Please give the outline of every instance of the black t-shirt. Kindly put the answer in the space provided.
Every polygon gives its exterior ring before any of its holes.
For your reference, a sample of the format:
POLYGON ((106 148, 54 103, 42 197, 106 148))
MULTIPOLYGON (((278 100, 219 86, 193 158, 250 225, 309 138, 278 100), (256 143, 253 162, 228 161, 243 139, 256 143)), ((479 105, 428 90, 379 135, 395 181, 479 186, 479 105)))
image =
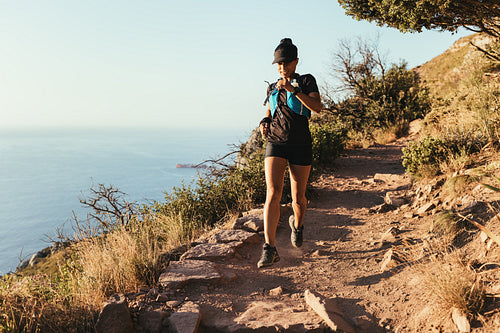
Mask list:
MULTIPOLYGON (((270 126, 270 130, 267 139, 269 142, 281 144, 309 144, 312 142, 309 128, 308 117, 304 115, 300 115, 292 111, 284 101, 280 95, 286 93, 286 90, 282 89, 279 93, 277 106, 270 126)), ((306 94, 313 92, 319 92, 315 78, 310 74, 300 75, 296 73, 294 77, 302 90, 306 94)), ((275 84, 268 87, 268 96, 271 89, 274 89, 275 84)))

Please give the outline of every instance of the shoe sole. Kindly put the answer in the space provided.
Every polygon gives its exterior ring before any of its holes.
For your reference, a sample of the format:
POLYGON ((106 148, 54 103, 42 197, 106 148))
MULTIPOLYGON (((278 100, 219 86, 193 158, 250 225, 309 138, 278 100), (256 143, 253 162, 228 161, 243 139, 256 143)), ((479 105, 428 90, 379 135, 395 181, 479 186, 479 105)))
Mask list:
POLYGON ((292 246, 298 248, 302 246, 302 242, 300 245, 298 245, 293 241, 292 237, 295 230, 297 230, 294 225, 294 217, 292 214, 289 219, 289 225, 292 231, 290 237, 292 246))
POLYGON ((271 266, 275 263, 276 263, 280 261, 280 258, 275 259, 273 262, 269 263, 263 264, 258 263, 257 266, 259 268, 267 267, 271 266))

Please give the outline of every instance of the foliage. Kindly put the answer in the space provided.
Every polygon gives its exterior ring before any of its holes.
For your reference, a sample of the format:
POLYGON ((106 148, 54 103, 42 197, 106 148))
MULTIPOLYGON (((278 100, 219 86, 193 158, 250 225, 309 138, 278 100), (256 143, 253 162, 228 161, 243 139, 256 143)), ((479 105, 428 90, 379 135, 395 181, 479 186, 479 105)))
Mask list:
POLYGON ((137 213, 135 207, 135 203, 131 203, 123 199, 124 193, 112 185, 108 186, 101 184, 89 188, 90 195, 87 197, 83 195, 80 199, 80 203, 85 207, 89 208, 87 219, 97 221, 105 231, 110 231, 119 226, 126 226, 129 222, 137 213))
POLYGON ((263 149, 249 157, 245 168, 234 166, 225 169, 211 168, 197 178, 196 186, 188 186, 184 184, 180 187, 174 187, 171 193, 166 193, 165 202, 155 202, 152 207, 152 211, 166 215, 177 216, 184 221, 198 227, 211 226, 229 214, 248 208, 256 202, 262 202, 265 198, 265 179, 263 165, 263 149))
POLYGON ((500 7, 497 0, 477 0, 465 1, 431 0, 400 1, 396 0, 373 1, 367 0, 337 0, 345 10, 347 14, 359 20, 375 21, 379 25, 386 25, 400 30, 404 32, 420 32, 424 29, 433 29, 455 31, 460 27, 464 27, 470 30, 477 31, 482 31, 500 38, 500 26, 498 22, 498 17, 500 17, 500 7))
POLYGON ((310 128, 313 141, 313 162, 315 166, 324 165, 331 162, 339 156, 344 149, 346 136, 346 130, 340 123, 326 123, 321 125, 311 124, 310 128))
POLYGON ((431 231, 438 234, 449 236, 452 238, 456 236, 459 232, 465 228, 466 224, 464 220, 459 218, 454 212, 448 210, 444 210, 437 215, 434 220, 432 226, 431 231))
POLYGON ((427 175, 430 168, 434 168, 434 173, 437 173, 438 166, 445 156, 444 142, 438 138, 430 137, 426 137, 418 142, 409 142, 408 147, 403 148, 403 153, 402 164, 406 169, 406 171, 412 175, 419 177, 427 175))
POLYGON ((481 136, 481 133, 475 133, 472 131, 461 131, 457 129, 439 137, 426 136, 417 142, 410 142, 407 147, 403 149, 402 165, 405 167, 407 172, 416 177, 428 177, 437 175, 441 172, 452 171, 460 171, 472 165, 475 161, 471 156, 479 151, 487 142, 485 137, 481 136))
POLYGON ((45 275, 39 274, 26 277, 8 275, 0 278, 0 331, 5 332, 87 332, 93 330, 97 314, 97 310, 84 304, 70 294, 64 284, 56 279, 52 279, 45 275))
POLYGON ((424 280, 424 284, 432 298, 436 300, 441 307, 449 311, 454 308, 459 309, 469 316, 476 316, 483 310, 486 298, 486 290, 484 282, 482 282, 479 275, 462 259, 465 255, 455 252, 446 253, 444 257, 426 264, 422 269, 424 280))
POLYGON ((340 43, 338 51, 335 55, 335 62, 332 67, 333 72, 342 84, 328 92, 325 99, 326 110, 334 113, 350 132, 369 136, 373 139, 374 129, 385 131, 392 130, 397 138, 404 135, 408 127, 409 122, 426 114, 430 106, 428 91, 424 88, 420 87, 418 75, 413 71, 407 69, 406 63, 386 65, 379 53, 377 47, 359 39, 355 44, 345 41, 340 43))

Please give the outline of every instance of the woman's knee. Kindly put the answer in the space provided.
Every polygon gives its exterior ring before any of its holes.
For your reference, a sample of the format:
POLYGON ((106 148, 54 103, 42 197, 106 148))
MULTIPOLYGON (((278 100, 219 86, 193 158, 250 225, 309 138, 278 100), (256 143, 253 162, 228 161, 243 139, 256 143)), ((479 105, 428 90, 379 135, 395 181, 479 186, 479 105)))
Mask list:
POLYGON ((307 205, 307 199, 305 195, 298 195, 292 197, 292 205, 296 205, 302 208, 303 207, 304 209, 307 205))
POLYGON ((281 201, 281 197, 282 193, 279 189, 274 190, 272 189, 267 191, 266 200, 266 201, 271 202, 279 202, 281 201))

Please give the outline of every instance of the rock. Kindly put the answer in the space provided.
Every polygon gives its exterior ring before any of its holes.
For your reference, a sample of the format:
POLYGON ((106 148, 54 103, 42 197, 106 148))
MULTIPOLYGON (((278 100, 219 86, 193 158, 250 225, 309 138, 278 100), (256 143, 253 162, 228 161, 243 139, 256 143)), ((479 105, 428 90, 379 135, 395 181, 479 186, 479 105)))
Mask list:
POLYGON ((387 192, 385 197, 384 200, 388 205, 399 207, 405 204, 406 202, 406 198, 403 196, 398 196, 393 193, 387 192))
POLYGON ((432 202, 428 202, 419 208, 417 212, 417 215, 423 216, 437 206, 432 202))
POLYGON ((263 231, 264 229, 264 222, 262 218, 258 218, 260 219, 253 219, 246 222, 243 225, 245 229, 250 230, 257 232, 263 231))
POLYGON ((208 261, 200 260, 185 260, 181 261, 171 261, 165 272, 161 274, 158 282, 161 286, 174 289, 191 282, 206 282, 210 283, 220 281, 222 277, 216 268, 216 264, 208 261))
POLYGON ((376 173, 373 178, 375 182, 379 182, 379 183, 383 182, 386 183, 390 183, 398 181, 401 177, 400 175, 394 174, 384 174, 376 173))
POLYGON ((247 167, 247 162, 250 157, 261 147, 262 147, 264 143, 264 139, 263 139, 259 128, 255 128, 252 132, 249 138, 246 143, 242 144, 238 153, 236 159, 235 165, 240 168, 243 169, 247 167))
POLYGON ((174 332, 183 333, 192 333, 197 332, 201 319, 201 315, 199 306, 192 302, 187 302, 176 312, 171 315, 168 319, 169 325, 170 330, 174 332))
POLYGON ((38 259, 43 257, 40 254, 40 252, 37 252, 35 253, 30 257, 29 262, 29 266, 32 267, 37 263, 38 263, 39 260, 38 259))
POLYGON ((52 255, 63 249, 64 249, 65 245, 63 242, 61 242, 55 241, 57 242, 53 242, 50 249, 51 255, 52 255))
POLYGON ((398 256, 394 253, 393 249, 389 249, 384 255, 384 257, 381 263, 381 272, 383 272, 391 269, 399 265, 401 261, 400 260, 398 256))
POLYGON ((176 300, 174 301, 170 301, 166 302, 166 305, 171 308, 175 308, 182 304, 182 301, 176 300))
POLYGON ((316 257, 330 256, 330 252, 326 250, 322 249, 317 249, 311 253, 311 256, 316 257))
POLYGON ((381 237, 381 242, 386 243, 394 243, 398 241, 399 239, 398 235, 401 233, 401 230, 396 227, 390 227, 381 237))
POLYGON ((379 213, 379 214, 388 212, 394 210, 396 207, 392 205, 386 204, 388 203, 384 203, 370 208, 369 212, 372 213, 379 213))
POLYGON ((482 243, 486 243, 489 238, 489 236, 483 231, 481 231, 479 236, 482 243))
POLYGON ((320 318, 314 313, 306 310, 302 307, 289 304, 284 304, 280 302, 266 302, 258 301, 251 304, 247 310, 234 320, 234 324, 226 328, 219 327, 219 331, 234 332, 247 332, 251 331, 274 332, 325 332, 325 327, 320 318))
POLYGON ((493 239, 489 239, 487 242, 486 246, 486 250, 489 251, 490 251, 491 247, 495 242, 493 239))
POLYGON ((226 282, 230 282, 234 281, 238 279, 238 275, 233 271, 230 271, 226 270, 222 272, 221 273, 223 277, 223 280, 226 282))
POLYGON ((127 302, 123 293, 112 295, 110 298, 104 305, 100 313, 95 327, 96 333, 129 333, 127 332, 133 333, 134 329, 127 302))
POLYGON ((163 319, 166 315, 166 312, 156 311, 147 311, 141 313, 138 318, 138 323, 141 328, 145 331, 151 333, 162 333, 162 323, 163 319))
POLYGON ((269 295, 274 296, 279 296, 283 294, 283 289, 280 285, 279 287, 272 289, 269 291, 269 295))
POLYGON ((256 244, 261 242, 260 238, 258 234, 242 230, 222 230, 211 236, 208 240, 209 243, 228 243, 238 241, 243 243, 247 243, 256 244))
POLYGON ((465 211, 470 210, 477 206, 478 204, 477 200, 472 196, 471 195, 467 195, 463 197, 461 201, 462 205, 463 206, 459 209, 462 211, 465 211))
POLYGON ((160 303, 164 303, 168 301, 169 301, 170 297, 169 299, 169 294, 165 292, 158 294, 158 296, 157 296, 155 301, 160 303))
POLYGON ((410 211, 411 212, 406 212, 404 215, 404 217, 408 219, 412 218, 416 216, 414 212, 410 211))
POLYGON ((16 270, 19 270, 24 268, 28 266, 29 265, 29 261, 31 260, 27 259, 23 261, 17 266, 16 270))
POLYGON ((424 121, 422 120, 424 119, 417 119, 410 122, 409 126, 408 133, 410 136, 417 135, 422 130, 424 121))
POLYGON ((457 308, 453 308, 452 311, 452 319, 455 324, 461 333, 462 332, 469 332, 471 331, 470 324, 468 320, 466 315, 459 309, 457 308))
POLYGON ((159 292, 158 289, 154 288, 152 288, 147 292, 147 296, 151 298, 155 298, 154 299, 158 296, 159 292))
POLYGON ((262 231, 264 226, 263 217, 263 209, 255 209, 248 212, 244 215, 236 220, 234 224, 233 229, 243 229, 250 230, 256 232, 262 231))
POLYGON ((185 253, 181 256, 180 260, 192 259, 197 260, 216 260, 235 256, 235 249, 243 244, 242 242, 232 242, 230 243, 212 243, 200 244, 192 248, 185 253))
POLYGON ((386 330, 378 325, 366 315, 362 315, 362 316, 355 317, 353 320, 358 332, 383 333, 386 330))
POLYGON ((305 290, 305 298, 306 302, 326 323, 331 329, 335 331, 340 330, 344 332, 355 332, 355 329, 344 319, 344 315, 343 313, 333 299, 328 299, 324 297, 318 293, 313 292, 309 290, 305 290))

